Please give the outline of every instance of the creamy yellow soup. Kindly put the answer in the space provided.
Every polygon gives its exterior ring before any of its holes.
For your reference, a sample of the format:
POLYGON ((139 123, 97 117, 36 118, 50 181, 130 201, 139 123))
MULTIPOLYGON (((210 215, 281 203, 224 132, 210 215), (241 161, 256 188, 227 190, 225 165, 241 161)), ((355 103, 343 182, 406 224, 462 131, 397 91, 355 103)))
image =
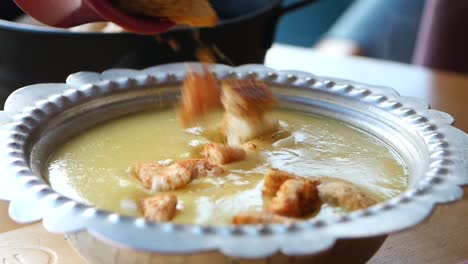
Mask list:
MULTIPOLYGON (((229 224, 233 216, 242 212, 263 210, 264 204, 261 193, 263 173, 270 167, 281 169, 305 177, 318 177, 325 181, 335 178, 350 181, 358 186, 371 197, 381 201, 399 194, 407 185, 408 175, 404 164, 394 151, 379 140, 359 130, 338 121, 305 113, 287 110, 279 110, 274 113, 281 121, 282 129, 292 131, 295 138, 294 142, 277 146, 262 144, 256 152, 249 152, 247 160, 223 166, 227 172, 225 177, 197 179, 184 188, 172 192, 178 196, 177 213, 173 221, 180 223, 215 224, 229 224)), ((213 112, 198 126, 188 129, 181 129, 174 109, 144 112, 120 118, 93 128, 70 140, 55 152, 50 159, 47 172, 49 181, 52 187, 65 195, 100 208, 132 216, 141 216, 137 205, 140 199, 153 195, 150 191, 145 189, 131 173, 131 165, 143 161, 152 161, 166 164, 183 159, 200 157, 200 151, 204 144, 218 138, 216 132, 222 116, 222 111, 213 112)), ((326 217, 341 210, 325 205, 315 217, 326 217)))

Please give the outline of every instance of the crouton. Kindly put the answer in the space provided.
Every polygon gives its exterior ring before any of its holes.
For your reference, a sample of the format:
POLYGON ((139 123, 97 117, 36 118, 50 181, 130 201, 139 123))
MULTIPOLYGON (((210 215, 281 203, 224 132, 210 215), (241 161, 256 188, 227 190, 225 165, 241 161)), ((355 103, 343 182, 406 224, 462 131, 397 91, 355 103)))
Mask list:
POLYGON ((238 80, 227 80, 222 82, 222 88, 223 92, 221 101, 226 111, 223 120, 223 129, 228 145, 233 146, 239 146, 248 141, 263 135, 277 131, 279 127, 278 119, 274 117, 271 111, 278 101, 276 99, 265 83, 254 79, 238 80))
POLYGON ((216 164, 221 165, 243 160, 246 158, 246 152, 244 149, 226 146, 226 145, 210 143, 205 146, 202 155, 212 164, 216 164))
POLYGON ((320 196, 323 201, 332 205, 338 206, 350 211, 362 209, 369 207, 377 203, 377 201, 363 193, 358 187, 351 183, 343 181, 335 181, 324 183, 318 186, 320 196))
POLYGON ((234 115, 226 112, 223 118, 223 131, 226 137, 227 145, 234 146, 240 146, 244 143, 255 138, 274 132, 278 129, 278 120, 273 114, 269 113, 265 113, 259 116, 244 116, 234 115))
POLYGON ((278 102, 272 92, 265 83, 252 78, 242 80, 232 79, 226 80, 222 82, 222 89, 223 91, 222 102, 227 112, 237 115, 252 115, 263 114, 263 112, 270 112, 278 102))
POLYGON ((210 27, 215 26, 218 20, 218 16, 208 0, 113 0, 117 6, 124 11, 132 14, 141 15, 152 17, 163 17, 177 24, 182 24, 197 27, 210 27))
POLYGON ((178 161, 169 166, 163 166, 156 163, 146 162, 135 164, 133 172, 135 177, 141 181, 144 187, 153 191, 164 191, 173 190, 185 187, 188 184, 194 179, 206 177, 215 177, 224 173, 224 169, 216 165, 212 165, 205 159, 190 159, 188 160, 184 160, 178 161))
POLYGON ((141 181, 144 187, 150 190, 155 191, 165 191, 178 189, 187 185, 192 179, 192 172, 187 168, 183 166, 179 166, 177 163, 170 166, 163 166, 155 163, 149 162, 144 162, 135 165, 133 171, 135 177, 141 181))
POLYGON ((143 199, 140 204, 140 206, 144 216, 144 218, 150 221, 161 222, 165 222, 170 221, 174 218, 176 211, 177 201, 177 197, 172 194, 159 194, 157 195, 143 199))
POLYGON ((264 179, 264 183, 262 191, 263 195, 268 196, 275 196, 281 185, 287 180, 296 178, 296 176, 287 172, 275 169, 271 169, 265 174, 264 179))
POLYGON ((288 179, 282 184, 274 197, 268 207, 269 212, 283 216, 292 217, 303 217, 308 215, 320 208, 320 199, 318 195, 318 191, 316 185, 310 181, 298 179, 288 179))
POLYGON ((237 215, 233 218, 232 223, 235 225, 244 225, 267 224, 272 224, 276 223, 281 224, 294 223, 292 222, 298 221, 297 220, 290 218, 276 215, 266 212, 250 212, 246 213, 242 213, 237 215))
POLYGON ((182 96, 178 108, 179 117, 182 127, 186 128, 201 118, 210 110, 220 105, 220 93, 216 79, 207 68, 206 66, 203 66, 203 72, 196 72, 188 69, 187 74, 181 89, 182 96))
POLYGON ((264 178, 264 182, 263 189, 262 188, 263 195, 272 197, 276 195, 276 194, 280 188, 281 185, 286 181, 292 179, 297 179, 301 180, 310 181, 313 185, 317 185, 320 184, 320 181, 316 179, 312 178, 307 178, 299 177, 285 171, 280 170, 276 169, 271 169, 265 174, 264 178))

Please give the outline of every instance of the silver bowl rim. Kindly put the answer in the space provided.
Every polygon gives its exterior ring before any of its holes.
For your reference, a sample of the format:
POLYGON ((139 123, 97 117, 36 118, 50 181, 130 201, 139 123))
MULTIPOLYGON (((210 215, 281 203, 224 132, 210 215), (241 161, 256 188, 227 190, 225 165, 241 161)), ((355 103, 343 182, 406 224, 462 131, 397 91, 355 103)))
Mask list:
POLYGON ((391 233, 411 227, 428 217, 436 204, 456 201, 464 195, 461 186, 468 184, 468 135, 450 125, 454 121, 450 115, 432 109, 419 99, 400 96, 394 89, 373 86, 342 80, 319 77, 309 73, 294 71, 277 71, 261 65, 246 65, 234 68, 224 65, 213 65, 212 70, 218 78, 242 78, 254 76, 274 85, 321 91, 331 95, 345 97, 386 111, 399 118, 423 139, 427 148, 430 161, 425 173, 425 178, 396 197, 364 210, 357 211, 327 220, 314 220, 284 225, 273 224, 269 225, 225 226, 218 227, 167 223, 152 223, 140 218, 127 217, 77 202, 56 192, 31 170, 25 149, 26 142, 33 129, 49 118, 63 110, 117 91, 122 91, 142 86, 160 86, 180 83, 185 75, 186 63, 173 63, 149 68, 141 71, 128 69, 111 69, 102 73, 82 72, 70 75, 65 84, 39 84, 25 87, 13 93, 7 100, 4 111, 0 112, 1 136, 0 148, 2 168, 5 173, 0 179, 0 199, 11 201, 9 211, 10 217, 19 222, 30 222, 42 219, 46 229, 52 232, 67 233, 85 230, 102 239, 135 249, 170 254, 185 254, 217 250, 232 257, 259 258, 272 255, 279 251, 287 255, 310 255, 329 249, 339 239, 366 237, 391 233))

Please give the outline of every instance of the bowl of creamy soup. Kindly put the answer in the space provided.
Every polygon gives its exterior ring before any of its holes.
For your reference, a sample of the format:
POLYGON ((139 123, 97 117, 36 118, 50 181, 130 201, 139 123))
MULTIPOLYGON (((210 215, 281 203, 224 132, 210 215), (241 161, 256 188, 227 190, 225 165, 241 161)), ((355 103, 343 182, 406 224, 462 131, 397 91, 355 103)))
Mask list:
POLYGON ((466 156, 468 138, 465 133, 451 126, 453 119, 447 114, 433 110, 418 100, 399 96, 394 90, 316 76, 304 72, 276 71, 257 64, 234 68, 223 65, 169 64, 140 71, 127 69, 109 70, 102 73, 82 72, 71 75, 65 84, 41 84, 22 88, 10 96, 2 113, 4 174, 0 187, 0 198, 11 201, 10 214, 15 221, 28 222, 42 219, 48 231, 64 233, 72 245, 91 263, 313 263, 344 261, 361 264, 373 255, 388 234, 411 227, 427 217, 435 204, 457 200, 463 195, 460 186, 468 182, 466 156))

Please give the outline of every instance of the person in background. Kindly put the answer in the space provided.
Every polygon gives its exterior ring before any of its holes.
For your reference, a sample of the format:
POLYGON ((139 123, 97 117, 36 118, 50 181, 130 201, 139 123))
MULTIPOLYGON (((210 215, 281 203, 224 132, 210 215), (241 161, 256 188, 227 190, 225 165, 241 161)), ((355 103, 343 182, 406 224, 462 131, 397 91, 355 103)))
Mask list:
POLYGON ((301 11, 308 14, 294 14, 295 18, 290 18, 284 26, 294 22, 295 28, 290 24, 289 34, 303 34, 292 38, 285 34, 278 34, 279 41, 288 38, 287 43, 306 46, 312 45, 322 51, 350 55, 358 55, 406 63, 412 63, 438 69, 468 73, 468 4, 467 0, 393 0, 389 1, 379 0, 357 0, 350 2, 335 0, 322 0, 323 6, 313 5, 307 10, 301 11), (324 22, 312 24, 312 11, 321 13, 314 19, 336 19, 334 23, 328 24, 324 22), (341 15, 335 16, 339 10, 325 4, 342 3, 341 7, 345 7, 341 15), (326 11, 319 8, 332 8, 333 10, 326 11), (309 29, 310 33, 302 32, 309 29), (313 29, 316 25, 319 29, 313 29), (328 30, 323 28, 328 26, 328 30))
POLYGON ((327 51, 340 52, 355 55, 362 55, 375 58, 410 63, 412 59, 425 1, 423 0, 393 0, 389 1, 375 0, 356 0, 331 27, 316 47, 327 51))
POLYGON ((413 63, 432 68, 446 70, 463 73, 468 73, 468 0, 427 0, 425 6, 414 55, 413 58, 413 63))
MULTIPOLYGON (((314 3, 282 17, 278 25, 275 42, 294 45, 305 46, 309 47, 319 41, 321 37, 333 24, 353 1, 354 0, 319 0, 314 3)), ((298 0, 284 0, 284 6, 298 2, 298 0)))

